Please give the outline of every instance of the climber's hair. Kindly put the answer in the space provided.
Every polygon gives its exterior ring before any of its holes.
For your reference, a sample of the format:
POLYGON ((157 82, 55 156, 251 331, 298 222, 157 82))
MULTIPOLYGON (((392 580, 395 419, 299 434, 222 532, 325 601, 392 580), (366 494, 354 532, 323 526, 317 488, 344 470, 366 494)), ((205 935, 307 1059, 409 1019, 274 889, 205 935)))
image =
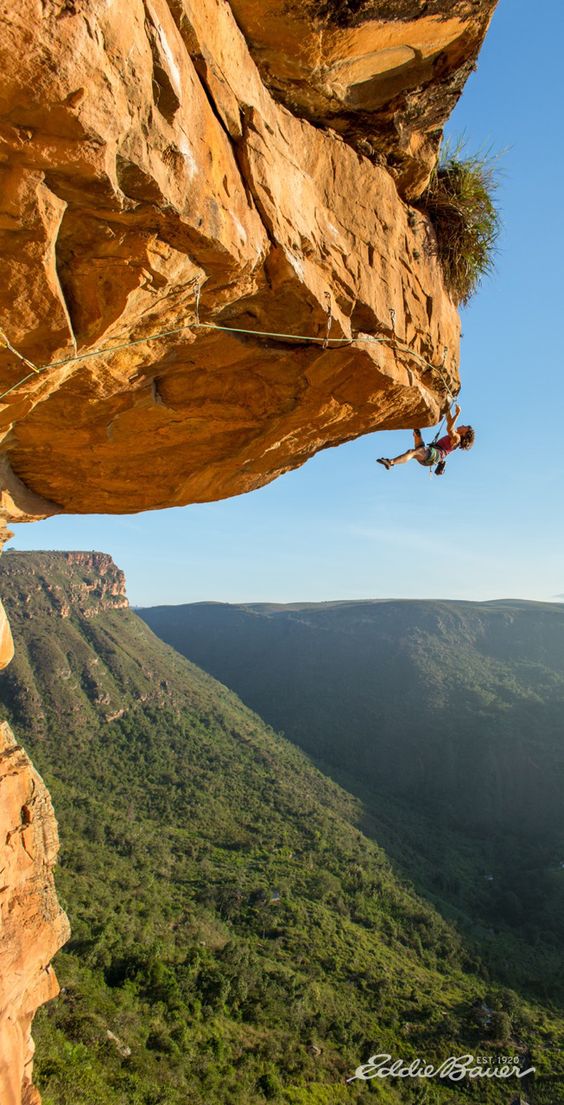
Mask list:
POLYGON ((473 428, 469 426, 465 431, 463 435, 461 435, 460 446, 458 446, 462 449, 467 450, 471 448, 474 442, 475 438, 475 432, 473 428))

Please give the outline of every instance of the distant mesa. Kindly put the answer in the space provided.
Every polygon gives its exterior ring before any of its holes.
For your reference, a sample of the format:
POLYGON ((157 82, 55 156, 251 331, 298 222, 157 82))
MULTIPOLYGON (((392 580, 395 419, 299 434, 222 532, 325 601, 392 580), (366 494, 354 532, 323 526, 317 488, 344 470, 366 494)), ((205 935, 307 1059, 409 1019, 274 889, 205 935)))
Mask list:
POLYGON ((105 610, 128 608, 125 574, 116 566, 110 554, 94 551, 49 551, 25 552, 13 550, 1 562, 1 573, 6 601, 15 617, 32 618, 40 613, 66 618, 79 614, 90 619, 105 610))

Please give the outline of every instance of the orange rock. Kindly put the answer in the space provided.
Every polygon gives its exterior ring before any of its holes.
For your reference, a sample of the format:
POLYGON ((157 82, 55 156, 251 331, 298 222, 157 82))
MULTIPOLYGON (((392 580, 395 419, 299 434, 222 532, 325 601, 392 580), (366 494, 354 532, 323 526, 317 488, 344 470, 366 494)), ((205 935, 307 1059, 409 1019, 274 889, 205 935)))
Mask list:
POLYGON ((11 631, 9 623, 2 603, 0 601, 0 669, 6 667, 10 662, 14 654, 14 645, 11 631))
POLYGON ((358 0, 250 0, 231 0, 231 6, 264 80, 274 96, 294 112, 311 121, 332 127, 361 152, 386 161, 405 198, 416 198, 423 191, 436 158, 442 127, 455 105, 479 51, 497 0, 484 0, 477 4, 469 0, 392 0, 388 3, 358 0))
MULTIPOLYGON (((22 0, 16 8, 4 0, 7 68, 0 92, 0 241, 6 292, 0 294, 0 324, 16 349, 46 370, 37 374, 8 350, 0 351, 0 392, 29 377, 0 401, 0 440, 6 482, 18 479, 37 497, 29 518, 57 512, 127 512, 216 499, 257 488, 323 449, 379 428, 435 424, 445 400, 445 379, 452 391, 458 387, 459 317, 444 288, 429 221, 400 197, 393 175, 353 149, 347 125, 342 136, 292 115, 267 89, 226 0, 118 0, 110 5, 97 0, 61 5, 22 0), (196 325, 195 282, 203 282, 200 319, 220 325, 324 337, 330 304, 333 336, 392 336, 390 309, 396 312, 396 335, 433 367, 390 344, 360 343, 338 347, 206 330, 196 325), (182 333, 57 366, 56 361, 179 326, 182 333)), ((409 89, 409 127, 399 111, 393 149, 401 173, 428 141, 430 98, 441 120, 453 102, 446 74, 465 74, 483 36, 493 1, 455 4, 448 17, 436 1, 419 20, 403 11, 386 22, 355 17, 349 27, 325 26, 318 70, 312 52, 321 32, 297 8, 272 1, 266 13, 248 0, 236 0, 236 13, 278 98, 306 76, 312 97, 328 85, 338 126, 342 105, 356 96, 355 121, 382 97, 390 109, 389 88, 409 89), (419 68, 400 62, 406 51, 417 53, 419 68)), ((7 521, 23 513, 8 497, 2 506, 7 521)), ((391 158, 389 135, 380 148, 391 158)))
POLYGON ((36 1105, 40 1098, 32 1085, 33 1042, 30 1035, 32 1018, 37 1008, 58 993, 58 983, 49 961, 69 936, 68 922, 57 901, 52 874, 58 849, 57 828, 50 799, 43 782, 6 723, 0 723, 0 869, 1 873, 0 900, 0 1099, 3 1105, 36 1105))

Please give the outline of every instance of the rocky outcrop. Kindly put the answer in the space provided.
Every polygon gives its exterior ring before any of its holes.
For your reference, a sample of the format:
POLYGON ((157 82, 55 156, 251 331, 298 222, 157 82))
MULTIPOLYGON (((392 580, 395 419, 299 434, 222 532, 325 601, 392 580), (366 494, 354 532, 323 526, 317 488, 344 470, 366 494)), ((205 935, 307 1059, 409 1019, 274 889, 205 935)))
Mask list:
POLYGON ((32 1019, 37 1008, 58 993, 58 983, 49 962, 68 937, 68 922, 57 900, 52 873, 58 849, 57 826, 48 792, 23 749, 18 745, 8 725, 0 723, 0 1100, 3 1105, 37 1105, 40 1098, 32 1084, 33 1042, 30 1035, 32 1019))
MULTIPOLYGON (((257 488, 326 447, 376 429, 435 423, 448 387, 458 387, 459 319, 444 287, 430 223, 397 192, 431 135, 431 147, 485 31, 493 0, 456 4, 448 17, 443 2, 414 20, 411 4, 378 6, 379 19, 364 18, 362 5, 343 28, 323 9, 323 50, 314 66, 313 43, 321 25, 316 14, 309 37, 295 5, 271 4, 268 17, 257 23, 258 6, 238 0, 234 8, 278 100, 267 90, 226 0, 42 0, 3 1, 6 73, 0 91, 0 152, 3 181, 0 232, 4 280, 0 324, 13 349, 44 370, 38 374, 7 347, 0 354, 0 446, 5 458, 4 483, 15 478, 34 494, 37 513, 134 511, 225 497, 257 488), (331 337, 380 336, 385 342, 333 345, 212 330, 197 325, 195 287, 201 286, 200 322, 324 338, 331 309, 331 337), (369 157, 364 156, 337 102, 342 94, 356 120, 384 111, 397 123, 395 140, 376 127, 369 157), (344 132, 313 125, 277 102, 284 97, 294 110, 344 132), (90 357, 94 349, 134 340, 140 344, 90 357), (393 343, 392 309, 397 337, 414 351, 414 356, 393 343), (180 329, 160 341, 148 340, 151 333, 180 329), (308 90, 308 105, 298 98, 295 83, 308 90), (292 56, 293 78, 279 67, 292 56), (327 111, 319 100, 322 89, 329 89, 327 111)), ((428 150, 418 166, 428 172, 428 150)))
MULTIPOLYGON (((32 1083, 33 1042, 30 1028, 36 1009, 59 992, 51 959, 68 937, 68 922, 57 901, 53 874, 58 848, 57 826, 49 795, 43 782, 6 723, 0 725, 0 1105, 38 1105, 40 1098, 32 1083)), ((89 619, 105 611, 127 607, 124 574, 107 554, 82 552, 27 554, 6 552, 2 558, 3 591, 12 610, 16 607, 21 620, 74 616, 89 619), (25 578, 21 572, 22 557, 25 562, 25 578)), ((11 631, 3 607, 0 603, 0 669, 8 665, 15 651, 11 631)), ((29 702, 35 729, 41 731, 44 718, 40 702, 29 702)))
POLYGON ((0 670, 8 665, 13 657, 14 653, 14 646, 10 627, 3 604, 0 601, 0 670))
POLYGON ((415 199, 421 195, 435 163, 443 127, 473 67, 497 0, 479 3, 469 0, 307 0, 271 0, 267 7, 261 0, 231 0, 231 6, 266 85, 290 110, 315 123, 332 127, 361 153, 389 168, 404 198, 415 199))
POLYGON ((110 555, 98 552, 45 552, 23 553, 7 551, 2 560, 2 579, 3 591, 12 610, 17 609, 18 617, 27 620, 42 616, 92 618, 104 611, 127 608, 125 575, 115 564, 110 555))
POLYGON ((29 490, 17 477, 12 470, 6 454, 0 456, 0 550, 12 535, 6 524, 8 519, 12 522, 27 522, 46 518, 56 512, 57 508, 54 503, 46 502, 29 490))

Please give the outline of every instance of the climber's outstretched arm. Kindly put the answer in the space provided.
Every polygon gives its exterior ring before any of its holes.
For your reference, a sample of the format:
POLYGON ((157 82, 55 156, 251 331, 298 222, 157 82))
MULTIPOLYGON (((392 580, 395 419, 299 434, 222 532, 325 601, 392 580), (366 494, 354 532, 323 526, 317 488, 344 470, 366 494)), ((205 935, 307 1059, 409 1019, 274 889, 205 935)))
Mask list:
POLYGON ((455 445, 459 443, 460 437, 456 428, 456 424, 461 413, 461 407, 456 403, 453 413, 449 410, 446 416, 446 423, 447 431, 451 439, 452 444, 455 445))

